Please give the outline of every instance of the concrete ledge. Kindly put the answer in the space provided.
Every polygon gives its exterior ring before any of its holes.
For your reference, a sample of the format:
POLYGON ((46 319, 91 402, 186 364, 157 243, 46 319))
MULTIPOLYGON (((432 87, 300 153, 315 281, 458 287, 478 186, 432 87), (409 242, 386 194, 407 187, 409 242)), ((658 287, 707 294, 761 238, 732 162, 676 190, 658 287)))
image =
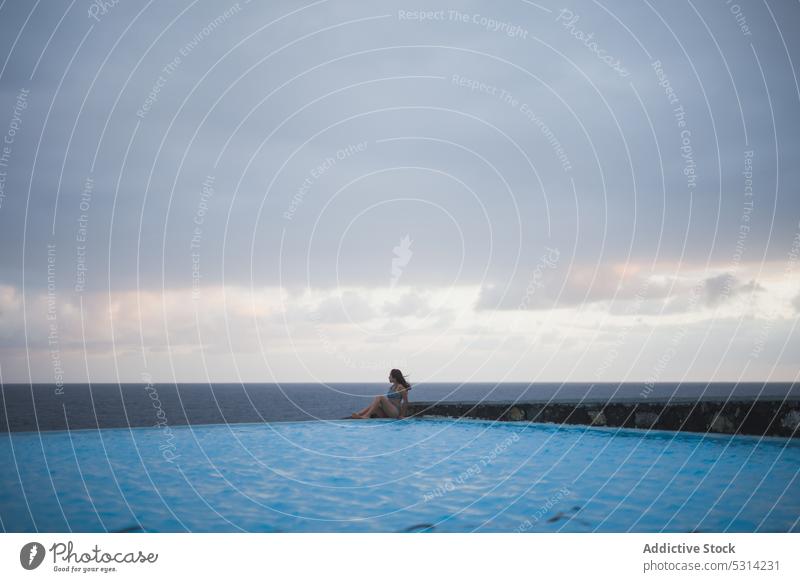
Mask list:
POLYGON ((800 400, 740 400, 726 402, 722 400, 662 401, 566 402, 409 402, 408 414, 416 416, 434 416, 459 417, 506 421, 514 421, 679 431, 785 437, 797 438, 800 425, 800 400))

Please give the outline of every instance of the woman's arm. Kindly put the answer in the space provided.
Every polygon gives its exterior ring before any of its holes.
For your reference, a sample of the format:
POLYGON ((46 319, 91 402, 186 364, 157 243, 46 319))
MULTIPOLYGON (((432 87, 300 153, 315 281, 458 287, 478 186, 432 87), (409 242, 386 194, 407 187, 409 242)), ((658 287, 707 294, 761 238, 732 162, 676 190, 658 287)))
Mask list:
POLYGON ((399 408, 399 418, 403 418, 405 416, 407 407, 408 399, 408 389, 404 389, 403 392, 401 402, 399 408))

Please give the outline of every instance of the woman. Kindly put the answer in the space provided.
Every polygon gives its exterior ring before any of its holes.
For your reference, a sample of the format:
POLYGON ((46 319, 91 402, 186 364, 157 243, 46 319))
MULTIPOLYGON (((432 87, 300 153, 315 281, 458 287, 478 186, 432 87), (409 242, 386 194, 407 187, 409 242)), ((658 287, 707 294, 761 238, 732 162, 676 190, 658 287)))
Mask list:
POLYGON ((405 379, 402 373, 399 369, 391 369, 389 376, 389 380, 391 384, 389 392, 385 395, 376 396, 370 405, 358 412, 352 414, 350 418, 359 419, 368 419, 374 417, 404 418, 408 401, 408 392, 412 387, 405 379))

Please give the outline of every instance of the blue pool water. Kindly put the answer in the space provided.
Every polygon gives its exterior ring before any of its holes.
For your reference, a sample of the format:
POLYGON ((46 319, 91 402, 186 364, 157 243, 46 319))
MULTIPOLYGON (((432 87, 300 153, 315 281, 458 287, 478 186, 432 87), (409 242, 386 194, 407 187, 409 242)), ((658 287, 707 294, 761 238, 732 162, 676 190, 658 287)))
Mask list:
POLYGON ((789 440, 470 421, 418 419, 398 421, 297 422, 173 427, 169 432, 155 428, 0 434, 0 518, 5 531, 495 531, 800 531, 800 444, 789 440))

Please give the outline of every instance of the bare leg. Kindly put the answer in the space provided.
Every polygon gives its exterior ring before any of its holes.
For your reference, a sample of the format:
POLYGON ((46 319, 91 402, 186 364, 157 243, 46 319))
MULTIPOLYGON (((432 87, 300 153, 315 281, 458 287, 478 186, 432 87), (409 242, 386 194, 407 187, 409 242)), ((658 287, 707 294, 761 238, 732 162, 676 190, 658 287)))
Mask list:
POLYGON ((357 419, 380 418, 386 418, 386 414, 384 413, 382 409, 379 408, 370 414, 367 410, 361 411, 351 414, 350 418, 357 419))
POLYGON ((386 415, 388 417, 393 418, 397 418, 399 415, 399 409, 386 397, 382 397, 380 403, 382 410, 386 415))
POLYGON ((370 418, 379 411, 380 411, 389 416, 397 416, 397 412, 393 405, 389 402, 387 397, 383 396, 377 396, 371 404, 360 418, 370 418), (393 411, 395 415, 391 415, 393 411))
POLYGON ((380 409, 380 402, 383 397, 377 396, 366 410, 363 416, 365 418, 370 418, 376 411, 380 409))
MULTIPOLYGON (((372 412, 372 417, 384 418, 385 414, 380 407, 372 412)), ((361 410, 353 414, 360 416, 366 415, 370 407, 368 406, 361 410)), ((380 397, 376 397, 376 399, 378 398, 380 397)))
POLYGON ((383 413, 383 412, 380 406, 380 399, 385 397, 380 396, 376 396, 370 405, 360 411, 352 414, 350 418, 367 419, 378 413, 383 413))

